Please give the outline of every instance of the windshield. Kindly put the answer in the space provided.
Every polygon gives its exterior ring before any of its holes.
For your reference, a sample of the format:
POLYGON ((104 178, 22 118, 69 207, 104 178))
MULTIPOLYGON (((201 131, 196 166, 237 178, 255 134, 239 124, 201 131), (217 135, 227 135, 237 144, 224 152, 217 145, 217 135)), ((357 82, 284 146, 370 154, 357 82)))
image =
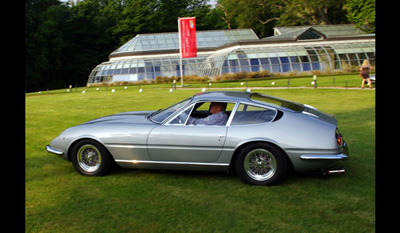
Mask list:
POLYGON ((154 121, 160 123, 163 121, 173 113, 178 110, 184 106, 188 103, 189 103, 192 97, 190 97, 180 102, 162 110, 159 110, 159 111, 155 113, 150 117, 152 121, 154 121))
POLYGON ((268 96, 256 93, 254 95, 253 93, 250 97, 252 100, 261 102, 280 107, 284 107, 294 111, 300 112, 303 111, 304 107, 302 104, 297 103, 289 101, 275 97, 268 96))

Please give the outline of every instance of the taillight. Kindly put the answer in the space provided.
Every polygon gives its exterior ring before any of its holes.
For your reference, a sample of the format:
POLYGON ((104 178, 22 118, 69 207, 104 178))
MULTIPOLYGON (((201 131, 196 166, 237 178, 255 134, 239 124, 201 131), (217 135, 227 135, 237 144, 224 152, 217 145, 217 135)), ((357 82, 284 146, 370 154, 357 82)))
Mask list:
POLYGON ((337 142, 338 146, 342 146, 342 136, 338 129, 336 129, 335 137, 336 137, 337 142))
POLYGON ((337 139, 337 142, 339 146, 341 146, 342 138, 340 135, 337 139))

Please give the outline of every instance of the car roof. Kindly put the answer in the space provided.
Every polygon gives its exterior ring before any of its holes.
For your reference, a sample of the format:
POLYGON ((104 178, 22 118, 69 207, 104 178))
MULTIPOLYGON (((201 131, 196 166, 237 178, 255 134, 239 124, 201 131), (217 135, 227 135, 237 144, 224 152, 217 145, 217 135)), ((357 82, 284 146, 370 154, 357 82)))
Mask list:
POLYGON ((214 92, 202 92, 194 95, 191 102, 204 101, 215 101, 237 102, 239 101, 243 103, 254 103, 275 108, 282 110, 297 111, 303 111, 304 105, 302 104, 283 99, 263 94, 253 92, 235 91, 216 91, 214 92), (270 100, 270 102, 259 101, 251 99, 251 95, 263 96, 270 100))
POLYGON ((215 91, 211 92, 202 92, 197 94, 193 96, 193 101, 206 101, 210 100, 215 101, 249 101, 250 99, 250 95, 255 93, 244 92, 242 91, 215 91))

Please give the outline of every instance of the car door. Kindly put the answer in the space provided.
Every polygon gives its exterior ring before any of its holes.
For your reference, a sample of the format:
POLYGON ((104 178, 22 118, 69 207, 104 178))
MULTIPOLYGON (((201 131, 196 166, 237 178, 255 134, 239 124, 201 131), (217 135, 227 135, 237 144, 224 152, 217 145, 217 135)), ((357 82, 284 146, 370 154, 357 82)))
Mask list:
POLYGON ((186 125, 187 118, 190 114, 194 106, 193 104, 167 123, 155 127, 151 132, 148 137, 147 145, 150 158, 154 161, 190 162, 212 163, 218 159, 224 146, 227 130, 227 126, 207 125, 186 125), (181 115, 186 117, 182 120, 180 119, 181 115))

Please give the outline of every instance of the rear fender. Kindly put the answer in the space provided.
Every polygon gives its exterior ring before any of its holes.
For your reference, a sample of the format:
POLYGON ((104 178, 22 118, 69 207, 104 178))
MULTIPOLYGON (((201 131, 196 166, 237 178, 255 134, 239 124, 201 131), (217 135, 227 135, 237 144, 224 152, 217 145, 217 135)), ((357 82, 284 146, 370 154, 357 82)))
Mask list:
POLYGON ((238 144, 238 145, 235 149, 232 157, 230 163, 229 168, 232 172, 233 170, 234 162, 236 159, 236 158, 242 149, 243 148, 253 143, 266 143, 274 146, 282 152, 287 158, 288 163, 290 168, 293 168, 293 166, 292 162, 289 157, 284 150, 280 147, 278 142, 268 138, 253 138, 244 141, 238 144))

